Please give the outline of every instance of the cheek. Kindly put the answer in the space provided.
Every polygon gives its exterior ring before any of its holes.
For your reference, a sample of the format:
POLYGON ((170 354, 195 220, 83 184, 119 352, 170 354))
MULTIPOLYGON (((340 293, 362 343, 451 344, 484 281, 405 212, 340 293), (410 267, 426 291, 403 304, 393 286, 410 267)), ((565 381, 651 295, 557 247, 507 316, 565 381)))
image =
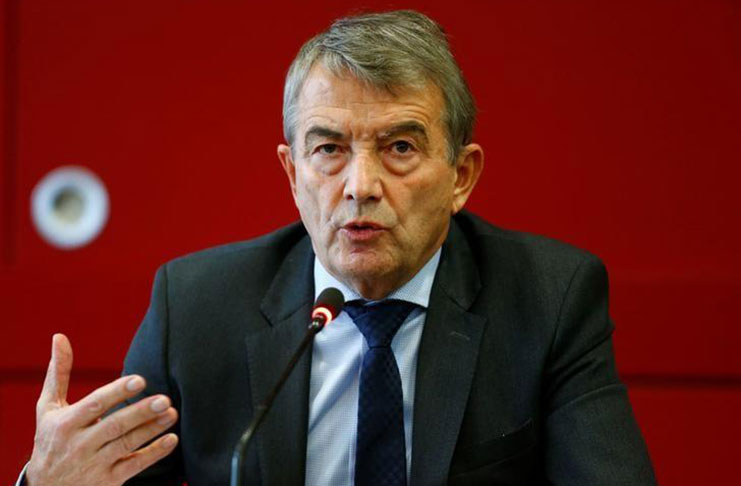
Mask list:
POLYGON ((297 171, 296 176, 296 184, 295 188, 296 192, 296 204, 299 210, 302 219, 306 223, 310 224, 315 217, 316 209, 316 195, 310 180, 303 171, 297 171))
POLYGON ((428 218, 441 214, 449 214, 452 207, 453 184, 449 181, 447 177, 443 178, 439 175, 436 177, 432 177, 421 180, 414 184, 407 187, 407 191, 410 195, 408 204, 410 213, 418 216, 422 224, 429 224, 434 223, 428 218))
POLYGON ((406 214, 404 227, 407 239, 414 244, 423 244, 431 239, 437 239, 437 235, 448 224, 448 220, 452 212, 452 184, 441 181, 438 174, 438 179, 425 179, 425 181, 419 181, 418 185, 408 188, 408 198, 406 202, 406 214))
POLYGON ((317 226, 330 218, 333 206, 336 199, 334 185, 332 179, 321 175, 309 169, 306 169, 297 175, 297 199, 302 218, 305 223, 317 226))

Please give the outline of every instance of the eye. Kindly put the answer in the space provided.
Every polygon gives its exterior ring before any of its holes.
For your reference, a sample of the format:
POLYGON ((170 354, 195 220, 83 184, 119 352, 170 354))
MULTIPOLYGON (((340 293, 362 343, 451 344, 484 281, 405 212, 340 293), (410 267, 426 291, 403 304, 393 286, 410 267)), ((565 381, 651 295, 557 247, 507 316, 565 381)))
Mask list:
POLYGON ((399 154, 407 154, 413 150, 412 144, 406 141, 401 140, 393 143, 391 146, 394 151, 399 154))
POLYGON ((316 149, 317 152, 324 155, 331 155, 336 153, 340 150, 337 144, 323 144, 316 149))

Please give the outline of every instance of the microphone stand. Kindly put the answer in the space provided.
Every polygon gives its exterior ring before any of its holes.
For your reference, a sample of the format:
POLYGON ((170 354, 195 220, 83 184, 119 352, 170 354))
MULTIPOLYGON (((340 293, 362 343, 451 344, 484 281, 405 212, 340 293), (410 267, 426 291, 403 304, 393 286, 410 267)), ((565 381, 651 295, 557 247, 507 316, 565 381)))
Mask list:
POLYGON ((277 383, 270 392, 264 402, 256 407, 255 413, 252 420, 235 447, 231 462, 231 475, 230 486, 243 486, 243 463, 247 448, 254 435, 257 428, 262 423, 274 400, 278 394, 300 358, 317 333, 321 331, 325 325, 326 319, 316 316, 308 327, 305 335, 298 347, 292 356, 286 368, 277 383))

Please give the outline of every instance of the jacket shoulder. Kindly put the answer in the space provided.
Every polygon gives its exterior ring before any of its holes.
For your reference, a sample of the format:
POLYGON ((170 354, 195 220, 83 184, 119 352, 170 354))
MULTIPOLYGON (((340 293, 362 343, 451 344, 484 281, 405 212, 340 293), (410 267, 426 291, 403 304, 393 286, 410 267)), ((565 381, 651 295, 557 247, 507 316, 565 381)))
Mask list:
POLYGON ((482 286, 498 292, 512 292, 514 288, 519 292, 521 297, 528 297, 549 315, 557 313, 574 278, 581 271, 601 275, 601 282, 607 283, 607 273, 600 259, 591 253, 567 243, 544 236, 499 228, 470 213, 461 213, 453 219, 460 230, 472 254, 482 286))
POLYGON ((493 257, 497 255, 508 258, 513 262, 524 261, 556 271, 572 269, 585 261, 600 262, 599 258, 590 252, 565 242, 541 235, 506 229, 496 226, 469 212, 462 212, 455 217, 455 221, 462 231, 477 256, 481 258, 493 257))
POLYGON ((253 239, 216 246, 195 252, 173 259, 164 265, 170 281, 190 281, 201 286, 216 279, 223 281, 238 273, 240 279, 247 278, 254 281, 265 281, 265 277, 271 277, 278 269, 287 255, 307 234, 303 226, 299 221, 269 233, 253 239))

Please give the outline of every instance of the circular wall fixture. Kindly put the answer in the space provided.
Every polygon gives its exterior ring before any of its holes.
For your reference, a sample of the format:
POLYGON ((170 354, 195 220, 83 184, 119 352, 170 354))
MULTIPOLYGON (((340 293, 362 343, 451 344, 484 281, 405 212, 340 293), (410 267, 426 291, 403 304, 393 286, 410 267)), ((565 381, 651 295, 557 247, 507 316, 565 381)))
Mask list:
POLYGON ((109 213, 109 200, 107 191, 101 179, 88 169, 78 166, 62 166, 48 173, 36 184, 31 196, 31 213, 34 224, 41 237, 52 246, 62 249, 74 249, 86 245, 98 236, 106 224, 109 213))

